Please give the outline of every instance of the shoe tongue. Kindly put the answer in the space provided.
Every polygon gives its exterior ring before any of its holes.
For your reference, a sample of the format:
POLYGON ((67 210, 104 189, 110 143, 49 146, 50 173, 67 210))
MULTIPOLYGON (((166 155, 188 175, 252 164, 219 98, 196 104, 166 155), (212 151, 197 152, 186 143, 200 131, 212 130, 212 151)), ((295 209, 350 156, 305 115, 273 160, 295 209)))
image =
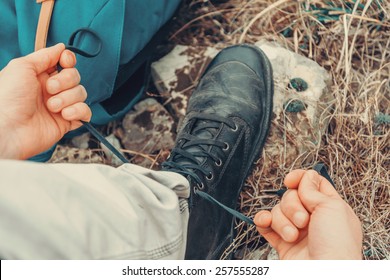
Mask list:
POLYGON ((194 126, 192 130, 192 135, 199 137, 197 138, 206 139, 213 139, 218 130, 217 128, 209 128, 199 129, 198 131, 198 128, 207 123, 210 123, 210 121, 205 121, 199 120, 194 126))
MULTIPOLYGON (((192 130, 191 134, 201 139, 213 139, 214 137, 217 133, 219 129, 220 128, 211 128, 197 129, 199 128, 207 123, 211 123, 208 121, 198 120, 193 127, 192 130)), ((188 148, 184 149, 190 153, 195 153, 201 151, 207 151, 209 147, 209 145, 199 145, 195 146, 192 146, 188 148)), ((206 157, 196 157, 199 163, 203 163, 206 159, 206 157)))

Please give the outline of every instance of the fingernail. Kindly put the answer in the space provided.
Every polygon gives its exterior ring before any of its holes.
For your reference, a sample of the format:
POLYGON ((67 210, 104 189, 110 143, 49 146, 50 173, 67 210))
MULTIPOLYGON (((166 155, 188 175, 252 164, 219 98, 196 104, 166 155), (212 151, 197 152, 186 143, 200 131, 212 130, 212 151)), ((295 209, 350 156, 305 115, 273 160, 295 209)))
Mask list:
POLYGON ((76 114, 76 110, 73 108, 65 108, 62 112, 63 116, 67 118, 71 118, 76 114))
POLYGON ((306 218, 306 214, 302 212, 298 212, 296 213, 295 213, 293 217, 293 222, 294 220, 295 225, 301 228, 305 226, 306 218))
POLYGON ((49 101, 50 108, 51 107, 55 110, 60 108, 62 104, 62 99, 58 98, 52 98, 49 101))
POLYGON ((294 238, 296 230, 293 227, 289 226, 285 226, 282 230, 282 236, 285 241, 290 241, 294 238))
POLYGON ((73 65, 74 64, 75 56, 72 52, 68 51, 70 52, 66 52, 66 54, 65 58, 66 62, 68 65, 69 66, 73 65))
POLYGON ((261 214, 257 214, 254 219, 254 223, 257 225, 261 225, 262 223, 261 224, 262 220, 262 215, 261 214))
POLYGON ((52 92, 56 92, 60 89, 60 85, 58 81, 54 79, 49 79, 47 83, 47 86, 51 93, 52 92))

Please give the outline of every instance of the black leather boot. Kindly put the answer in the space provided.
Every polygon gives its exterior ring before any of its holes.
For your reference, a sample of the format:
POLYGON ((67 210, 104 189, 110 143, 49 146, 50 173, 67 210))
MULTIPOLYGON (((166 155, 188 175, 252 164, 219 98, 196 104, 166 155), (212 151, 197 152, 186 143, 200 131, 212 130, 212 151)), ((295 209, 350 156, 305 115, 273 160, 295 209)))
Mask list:
POLYGON ((237 45, 222 50, 209 65, 189 101, 187 112, 180 130, 177 136, 176 145, 167 161, 163 165, 163 169, 179 173, 187 177, 191 186, 190 209, 186 255, 186 259, 219 259, 224 251, 232 242, 234 235, 234 217, 222 208, 200 196, 199 191, 206 193, 223 204, 231 208, 236 208, 239 194, 254 162, 259 156, 265 142, 269 128, 272 111, 273 85, 272 72, 270 62, 262 51, 255 46, 245 45, 237 45))

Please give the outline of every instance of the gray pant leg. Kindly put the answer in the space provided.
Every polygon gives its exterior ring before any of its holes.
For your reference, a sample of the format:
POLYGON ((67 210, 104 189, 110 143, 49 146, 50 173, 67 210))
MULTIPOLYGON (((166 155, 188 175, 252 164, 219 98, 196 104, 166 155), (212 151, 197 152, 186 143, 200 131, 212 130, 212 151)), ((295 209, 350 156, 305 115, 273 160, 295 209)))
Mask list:
POLYGON ((153 171, 130 164, 126 164, 118 168, 101 165, 89 164, 46 164, 18 161, 0 160, 0 257, 7 259, 182 259, 184 255, 188 214, 187 199, 189 195, 188 181, 181 175, 169 172, 153 171))

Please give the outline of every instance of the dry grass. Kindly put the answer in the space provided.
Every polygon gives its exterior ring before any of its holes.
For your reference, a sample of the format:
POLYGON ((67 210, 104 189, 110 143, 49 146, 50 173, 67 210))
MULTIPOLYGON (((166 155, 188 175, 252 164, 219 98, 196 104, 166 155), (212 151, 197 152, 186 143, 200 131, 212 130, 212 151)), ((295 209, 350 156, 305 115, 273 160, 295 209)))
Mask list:
MULTIPOLYGON (((317 160, 326 163, 341 195, 352 207, 362 221, 364 234, 364 250, 363 254, 366 259, 390 259, 390 155, 389 142, 390 124, 389 120, 390 86, 390 1, 347 1, 335 0, 331 1, 245 0, 216 1, 186 0, 185 12, 176 22, 170 40, 171 44, 201 45, 222 47, 242 42, 252 43, 265 36, 271 40, 277 41, 294 51, 312 59, 329 71, 333 82, 332 90, 333 100, 329 128, 323 137, 321 145, 307 154, 299 157, 293 162, 275 162, 273 170, 263 170, 261 159, 257 164, 252 175, 249 179, 241 197, 241 210, 251 217, 261 208, 271 207, 276 201, 265 196, 261 191, 265 186, 277 188, 281 186, 283 177, 292 169, 312 166, 317 160)), ((260 245, 259 236, 253 228, 247 229, 245 224, 237 224, 238 235, 235 243, 230 250, 239 248, 239 258, 247 258, 252 250, 260 245)))

